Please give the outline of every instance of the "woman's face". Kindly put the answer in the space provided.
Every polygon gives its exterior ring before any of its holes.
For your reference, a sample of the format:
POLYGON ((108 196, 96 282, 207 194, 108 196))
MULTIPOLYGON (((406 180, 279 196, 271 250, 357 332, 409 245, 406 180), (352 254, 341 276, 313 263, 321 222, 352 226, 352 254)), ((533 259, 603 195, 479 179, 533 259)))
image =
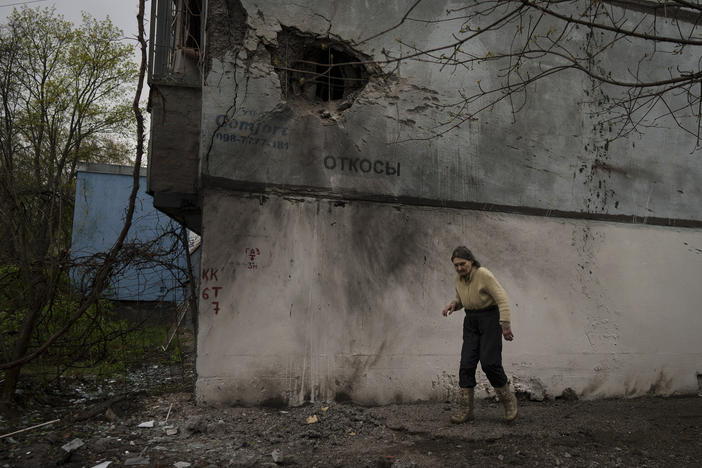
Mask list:
POLYGON ((472 261, 458 257, 453 259, 454 266, 457 273, 462 276, 468 274, 472 266, 472 261))

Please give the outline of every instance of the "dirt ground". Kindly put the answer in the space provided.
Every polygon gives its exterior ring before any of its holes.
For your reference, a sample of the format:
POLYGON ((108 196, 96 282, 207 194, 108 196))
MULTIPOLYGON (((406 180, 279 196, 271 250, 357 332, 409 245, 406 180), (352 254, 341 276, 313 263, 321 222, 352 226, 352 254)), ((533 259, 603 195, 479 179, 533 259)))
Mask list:
POLYGON ((453 406, 447 402, 427 402, 366 408, 350 403, 316 403, 294 408, 228 407, 218 408, 195 404, 187 377, 168 377, 168 368, 154 368, 140 378, 155 385, 104 398, 105 388, 74 387, 71 392, 45 396, 44 405, 0 421, 2 435, 56 418, 61 421, 0 439, 0 467, 103 467, 140 466, 163 467, 293 466, 346 467, 543 466, 700 466, 702 462, 702 398, 696 396, 588 401, 521 401, 519 418, 511 425, 501 422, 502 407, 492 399, 478 401, 475 423, 453 426, 448 421, 453 406))
POLYGON ((351 403, 319 402, 293 408, 249 407, 215 407, 194 404, 192 335, 188 333, 183 338, 183 363, 165 365, 162 355, 154 354, 121 379, 60 381, 61 385, 48 387, 25 382, 20 394, 20 407, 13 413, 0 413, 0 467, 113 467, 132 466, 169 467, 291 466, 312 467, 398 467, 499 466, 634 466, 639 467, 702 466, 702 400, 700 396, 584 401, 569 393, 570 398, 541 401, 520 400, 520 415, 514 423, 503 423, 501 405, 493 399, 477 400, 475 422, 461 425, 449 424, 453 402, 427 402, 366 407, 351 403), (50 421, 56 422, 8 436, 8 434, 50 421))

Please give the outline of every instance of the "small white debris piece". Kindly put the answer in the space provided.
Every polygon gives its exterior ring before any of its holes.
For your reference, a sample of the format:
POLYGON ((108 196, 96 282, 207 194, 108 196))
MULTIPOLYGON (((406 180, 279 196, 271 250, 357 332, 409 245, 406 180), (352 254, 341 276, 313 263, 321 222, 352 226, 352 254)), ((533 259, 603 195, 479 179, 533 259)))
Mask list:
POLYGON ((106 462, 99 463, 99 464, 92 467, 93 468, 106 468, 113 462, 109 461, 104 461, 106 462))
POLYGON ((153 428, 155 423, 154 419, 149 421, 143 422, 138 425, 139 428, 153 428))
POLYGON ((309 416, 306 420, 307 424, 311 424, 318 423, 318 418, 316 414, 315 415, 309 416))
POLYGON ((283 462, 284 458, 282 451, 278 448, 277 448, 272 451, 271 455, 274 462, 278 464, 283 462))
POLYGON ((187 468, 191 466, 191 463, 187 462, 183 462, 182 461, 174 463, 174 467, 177 468, 187 468))
POLYGON ((69 453, 85 445, 83 441, 81 439, 77 438, 76 438, 61 447, 64 451, 69 452, 69 453))

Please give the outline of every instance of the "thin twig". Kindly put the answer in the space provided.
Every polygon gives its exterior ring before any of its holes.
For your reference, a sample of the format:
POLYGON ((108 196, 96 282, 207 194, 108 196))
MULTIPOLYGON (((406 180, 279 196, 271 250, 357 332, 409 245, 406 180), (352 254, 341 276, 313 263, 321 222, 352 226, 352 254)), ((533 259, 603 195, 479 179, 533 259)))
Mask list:
POLYGON ((33 426, 23 429, 2 435, 0 435, 0 439, 7 437, 24 432, 37 428, 58 422, 61 419, 57 419, 50 421, 33 426))
POLYGON ((169 418, 173 405, 173 403, 171 403, 169 407, 169 409, 167 413, 167 415, 165 419, 165 422, 167 422, 169 418))

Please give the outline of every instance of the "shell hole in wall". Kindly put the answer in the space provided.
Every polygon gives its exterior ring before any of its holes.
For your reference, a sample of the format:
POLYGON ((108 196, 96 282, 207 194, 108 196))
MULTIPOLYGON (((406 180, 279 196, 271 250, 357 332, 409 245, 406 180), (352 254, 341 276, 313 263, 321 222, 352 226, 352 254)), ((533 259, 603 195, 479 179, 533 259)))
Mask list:
POLYGON ((280 78, 283 96, 293 107, 297 106, 313 104, 325 109, 331 107, 339 111, 350 107, 355 97, 368 83, 369 73, 364 63, 369 60, 342 41, 319 37, 290 28, 285 27, 278 34, 278 48, 271 50, 273 64, 280 78))

